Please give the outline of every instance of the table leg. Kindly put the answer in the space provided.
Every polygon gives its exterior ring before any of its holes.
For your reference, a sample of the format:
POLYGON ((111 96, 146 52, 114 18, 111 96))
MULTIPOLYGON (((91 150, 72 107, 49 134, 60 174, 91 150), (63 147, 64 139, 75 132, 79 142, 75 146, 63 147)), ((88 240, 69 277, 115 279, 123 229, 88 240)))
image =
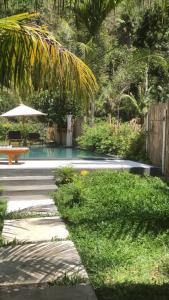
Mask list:
POLYGON ((15 163, 18 163, 18 156, 16 154, 15 159, 15 163))
POLYGON ((9 154, 8 155, 8 165, 12 165, 12 160, 13 156, 9 154))

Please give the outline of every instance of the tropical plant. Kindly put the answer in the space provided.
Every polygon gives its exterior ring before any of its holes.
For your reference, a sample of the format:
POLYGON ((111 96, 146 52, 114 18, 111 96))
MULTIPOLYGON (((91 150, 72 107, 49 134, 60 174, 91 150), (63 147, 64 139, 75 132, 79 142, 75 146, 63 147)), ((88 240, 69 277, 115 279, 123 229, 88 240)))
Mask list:
POLYGON ((121 95, 120 100, 129 100, 129 101, 134 108, 135 108, 138 115, 139 116, 140 116, 143 121, 145 119, 143 118, 147 113, 149 108, 152 103, 150 102, 152 101, 150 97, 151 86, 148 90, 149 91, 144 91, 144 90, 141 86, 139 89, 139 97, 137 100, 135 97, 132 93, 128 94, 125 94, 125 93, 121 95))
POLYGON ((116 6, 123 0, 97 0, 99 1, 91 0, 86 0, 82 1, 71 1, 75 3, 74 7, 74 11, 77 19, 77 22, 83 23, 86 27, 91 37, 95 36, 98 33, 103 22, 109 13, 116 8, 116 6))
POLYGON ((63 168, 59 168, 55 170, 55 184, 58 185, 70 183, 73 181, 73 177, 75 176, 75 172, 73 168, 71 167, 61 167, 63 168))
POLYGON ((59 86, 60 91, 65 90, 71 91, 75 95, 82 95, 86 97, 92 97, 97 88, 96 80, 91 70, 76 56, 64 48, 44 26, 40 27, 36 23, 32 24, 28 21, 33 18, 38 18, 39 14, 35 13, 25 13, 0 19, 0 47, 1 51, 0 60, 0 83, 2 87, 12 88, 20 92, 27 89, 33 89, 37 90, 46 87, 49 89, 55 89, 56 85, 59 86))
POLYGON ((157 101, 160 93, 160 101, 162 101, 162 94, 166 85, 168 65, 167 60, 163 53, 155 51, 151 51, 148 49, 139 49, 132 47, 131 49, 126 46, 119 48, 112 51, 112 59, 113 71, 112 76, 108 75, 106 80, 102 81, 101 87, 98 100, 99 107, 99 111, 106 109, 106 111, 115 115, 119 118, 120 117, 129 116, 130 113, 131 118, 139 117, 143 118, 150 106, 157 101), (158 72, 163 79, 158 82, 158 72), (105 105, 101 107, 101 103, 105 103, 105 105))
POLYGON ((145 151, 145 144, 144 133, 139 125, 135 123, 128 123, 130 122, 123 123, 119 123, 112 119, 112 124, 108 124, 107 122, 100 122, 96 123, 93 127, 86 125, 84 126, 82 135, 78 138, 78 142, 81 147, 89 150, 96 151, 99 153, 108 154, 121 157, 128 158, 143 160, 146 158, 145 151))

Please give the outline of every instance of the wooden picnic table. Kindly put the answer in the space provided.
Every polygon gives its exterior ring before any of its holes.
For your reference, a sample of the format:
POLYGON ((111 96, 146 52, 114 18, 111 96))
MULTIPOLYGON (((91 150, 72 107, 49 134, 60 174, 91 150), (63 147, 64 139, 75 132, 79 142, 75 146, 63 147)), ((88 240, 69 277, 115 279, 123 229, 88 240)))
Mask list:
POLYGON ((0 147, 0 154, 4 154, 8 156, 8 164, 11 165, 12 165, 13 160, 16 162, 14 163, 18 163, 18 159, 20 154, 23 154, 29 152, 29 148, 25 147, 0 147))

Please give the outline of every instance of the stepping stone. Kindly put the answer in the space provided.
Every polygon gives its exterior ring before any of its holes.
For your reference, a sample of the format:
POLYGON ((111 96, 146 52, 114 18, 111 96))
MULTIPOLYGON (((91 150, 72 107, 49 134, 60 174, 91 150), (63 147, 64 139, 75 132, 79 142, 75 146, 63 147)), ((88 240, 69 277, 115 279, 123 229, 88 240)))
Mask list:
POLYGON ((21 288, 19 287, 5 292, 0 290, 0 299, 3 300, 48 300, 71 300, 69 299, 78 300, 97 300, 95 294, 91 285, 86 283, 87 284, 81 284, 74 286, 55 286, 42 288, 32 287, 23 287, 21 288))
MULTIPOLYGON (((0 248, 0 287, 6 287, 22 285, 33 284, 31 285, 38 284, 51 283, 61 277, 65 276, 72 277, 76 276, 87 279, 88 277, 86 272, 81 262, 80 258, 76 249, 74 245, 71 241, 64 241, 60 242, 35 243, 29 244, 4 247, 0 248)), ((1 290, 0 293, 1 296, 1 290)))
POLYGON ((14 240, 22 242, 35 242, 50 241, 54 239, 64 239, 68 238, 69 234, 64 223, 60 217, 56 216, 57 217, 44 217, 34 218, 5 220, 2 234, 2 238, 3 238, 5 242, 11 242, 14 240))
POLYGON ((7 213, 13 213, 15 212, 23 214, 30 214, 34 213, 39 214, 56 214, 57 212, 57 210, 53 200, 52 199, 36 200, 37 199, 33 200, 34 199, 30 200, 8 200, 7 207, 7 213))
MULTIPOLYGON (((41 194, 39 191, 39 193, 35 195, 30 192, 29 194, 25 194, 24 192, 20 195, 11 195, 5 196, 5 198, 11 201, 16 201, 14 200, 20 201, 27 200, 25 201, 36 200, 44 200, 49 199, 49 196, 44 194, 41 194)), ((3 197, 4 199, 4 196, 3 197)))
POLYGON ((56 191, 56 185, 52 184, 40 185, 23 185, 23 184, 21 185, 13 186, 9 185, 11 186, 4 185, 4 195, 11 196, 16 196, 25 194, 29 195, 30 194, 36 195, 34 194, 44 194, 48 195, 48 193, 56 191))

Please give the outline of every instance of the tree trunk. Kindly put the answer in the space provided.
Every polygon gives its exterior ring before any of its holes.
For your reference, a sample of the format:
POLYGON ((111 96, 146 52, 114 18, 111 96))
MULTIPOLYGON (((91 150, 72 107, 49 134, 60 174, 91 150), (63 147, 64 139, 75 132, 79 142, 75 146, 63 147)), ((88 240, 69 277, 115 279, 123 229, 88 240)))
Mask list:
POLYGON ((147 95, 149 87, 149 64, 147 64, 145 72, 145 94, 147 95))
POLYGON ((89 123, 92 128, 94 126, 95 114, 95 105, 94 100, 90 102, 90 106, 89 119, 89 123))

